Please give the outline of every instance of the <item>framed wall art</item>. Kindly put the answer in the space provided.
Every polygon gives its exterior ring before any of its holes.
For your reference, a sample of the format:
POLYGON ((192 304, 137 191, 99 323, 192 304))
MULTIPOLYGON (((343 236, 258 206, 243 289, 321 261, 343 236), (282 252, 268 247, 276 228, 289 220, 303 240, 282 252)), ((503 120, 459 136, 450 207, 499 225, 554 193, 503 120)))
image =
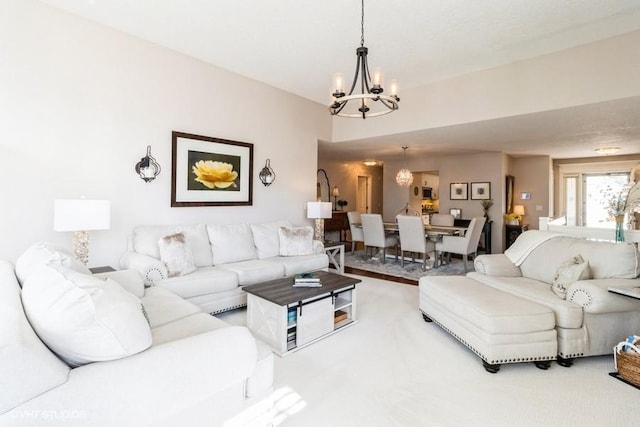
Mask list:
POLYGON ((450 200, 468 200, 468 183, 450 183, 450 200))
POLYGON ((471 183, 471 200, 486 200, 491 199, 490 182, 477 182, 475 183, 471 183))
POLYGON ((208 206, 225 206, 252 205, 253 144, 172 131, 172 176, 171 207, 208 206))

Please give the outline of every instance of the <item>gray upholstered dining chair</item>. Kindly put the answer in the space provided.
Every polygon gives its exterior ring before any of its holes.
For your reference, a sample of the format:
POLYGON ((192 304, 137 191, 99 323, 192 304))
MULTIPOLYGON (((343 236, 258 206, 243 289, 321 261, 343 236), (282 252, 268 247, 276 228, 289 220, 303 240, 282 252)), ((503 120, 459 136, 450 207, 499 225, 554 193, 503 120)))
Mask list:
POLYGON ((433 214, 430 219, 430 224, 434 226, 453 226, 454 224, 454 216, 450 214, 433 214))
POLYGON ((471 221, 465 235, 463 236, 443 236, 442 242, 437 242, 435 246, 436 252, 436 262, 440 257, 440 262, 442 262, 442 253, 447 251, 449 260, 450 262, 451 253, 459 254, 462 255, 465 274, 467 271, 468 254, 474 254, 474 259, 477 254, 477 250, 480 238, 486 219, 485 217, 474 217, 471 221))
POLYGON ((435 251, 435 243, 427 238, 425 232, 422 218, 418 216, 398 215, 396 219, 399 231, 401 255, 401 266, 404 267, 404 253, 409 251, 412 255, 412 260, 415 261, 414 256, 415 253, 422 253, 422 270, 426 270, 427 257, 428 252, 435 251))
POLYGON ((349 225, 351 237, 351 249, 352 255, 355 250, 356 242, 364 242, 364 237, 363 230, 361 226, 357 226, 354 224, 361 224, 361 213, 358 211, 348 211, 347 214, 349 225))
POLYGON ((398 237, 395 235, 387 235, 385 232, 381 214, 361 214, 361 222, 364 236, 365 254, 365 258, 366 260, 368 248, 378 248, 382 249, 382 256, 381 263, 385 263, 386 253, 386 249, 390 247, 396 247, 396 261, 398 257, 398 237))

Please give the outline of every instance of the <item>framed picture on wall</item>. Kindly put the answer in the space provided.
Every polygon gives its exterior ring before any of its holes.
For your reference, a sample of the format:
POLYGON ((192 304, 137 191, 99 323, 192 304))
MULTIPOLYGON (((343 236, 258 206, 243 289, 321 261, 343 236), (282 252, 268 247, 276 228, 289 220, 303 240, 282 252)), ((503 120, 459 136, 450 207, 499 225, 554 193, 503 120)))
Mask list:
POLYGON ((475 183, 471 183, 471 200, 486 200, 491 199, 490 182, 477 182, 475 183))
POLYGON ((178 132, 174 131, 172 135, 172 174, 171 207, 252 205, 253 144, 178 132))
POLYGON ((468 200, 468 183, 450 183, 450 200, 468 200))

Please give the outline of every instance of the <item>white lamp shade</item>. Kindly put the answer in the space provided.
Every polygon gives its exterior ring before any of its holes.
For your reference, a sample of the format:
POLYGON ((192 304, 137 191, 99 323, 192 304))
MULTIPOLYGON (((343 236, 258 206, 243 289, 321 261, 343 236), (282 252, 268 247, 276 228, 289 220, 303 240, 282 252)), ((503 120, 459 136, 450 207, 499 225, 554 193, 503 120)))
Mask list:
POLYGON ((62 199, 54 200, 54 231, 77 231, 100 230, 105 230, 110 228, 110 200, 62 199))
POLYGON ((307 218, 315 219, 322 218, 332 218, 332 204, 329 202, 307 202, 307 218))

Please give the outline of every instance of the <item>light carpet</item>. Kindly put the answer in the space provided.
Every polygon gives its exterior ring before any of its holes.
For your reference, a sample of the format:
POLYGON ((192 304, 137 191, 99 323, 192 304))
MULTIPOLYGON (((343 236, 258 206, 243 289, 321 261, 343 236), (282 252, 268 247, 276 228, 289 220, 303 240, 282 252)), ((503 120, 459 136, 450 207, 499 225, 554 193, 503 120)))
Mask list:
MULTIPOLYGON (((452 258, 450 263, 445 263, 437 268, 433 268, 433 257, 427 261, 427 271, 422 271, 422 261, 419 257, 414 264, 409 257, 405 257, 405 263, 403 268, 400 260, 395 261, 395 255, 387 256, 386 261, 383 265, 380 260, 381 252, 375 256, 365 259, 364 254, 364 250, 357 250, 353 255, 349 250, 345 254, 345 266, 386 275, 405 278, 418 281, 419 277, 437 275, 441 276, 456 275, 465 275, 462 259, 452 258)), ((473 260, 468 260, 468 271, 474 271, 473 264, 473 260)))
MULTIPOLYGON (((503 365, 499 373, 491 375, 485 371, 479 358, 435 324, 424 322, 418 308, 418 287, 364 277, 355 276, 363 280, 357 289, 357 316, 360 322, 283 358, 275 356, 275 382, 269 405, 261 401, 227 423, 226 427, 247 426, 398 426, 619 426, 636 425, 640 391, 609 376, 607 372, 614 371, 612 355, 577 359, 572 368, 563 368, 554 362, 548 371, 539 370, 533 363, 503 365)), ((246 310, 242 309, 218 316, 231 324, 246 325, 246 310)))

